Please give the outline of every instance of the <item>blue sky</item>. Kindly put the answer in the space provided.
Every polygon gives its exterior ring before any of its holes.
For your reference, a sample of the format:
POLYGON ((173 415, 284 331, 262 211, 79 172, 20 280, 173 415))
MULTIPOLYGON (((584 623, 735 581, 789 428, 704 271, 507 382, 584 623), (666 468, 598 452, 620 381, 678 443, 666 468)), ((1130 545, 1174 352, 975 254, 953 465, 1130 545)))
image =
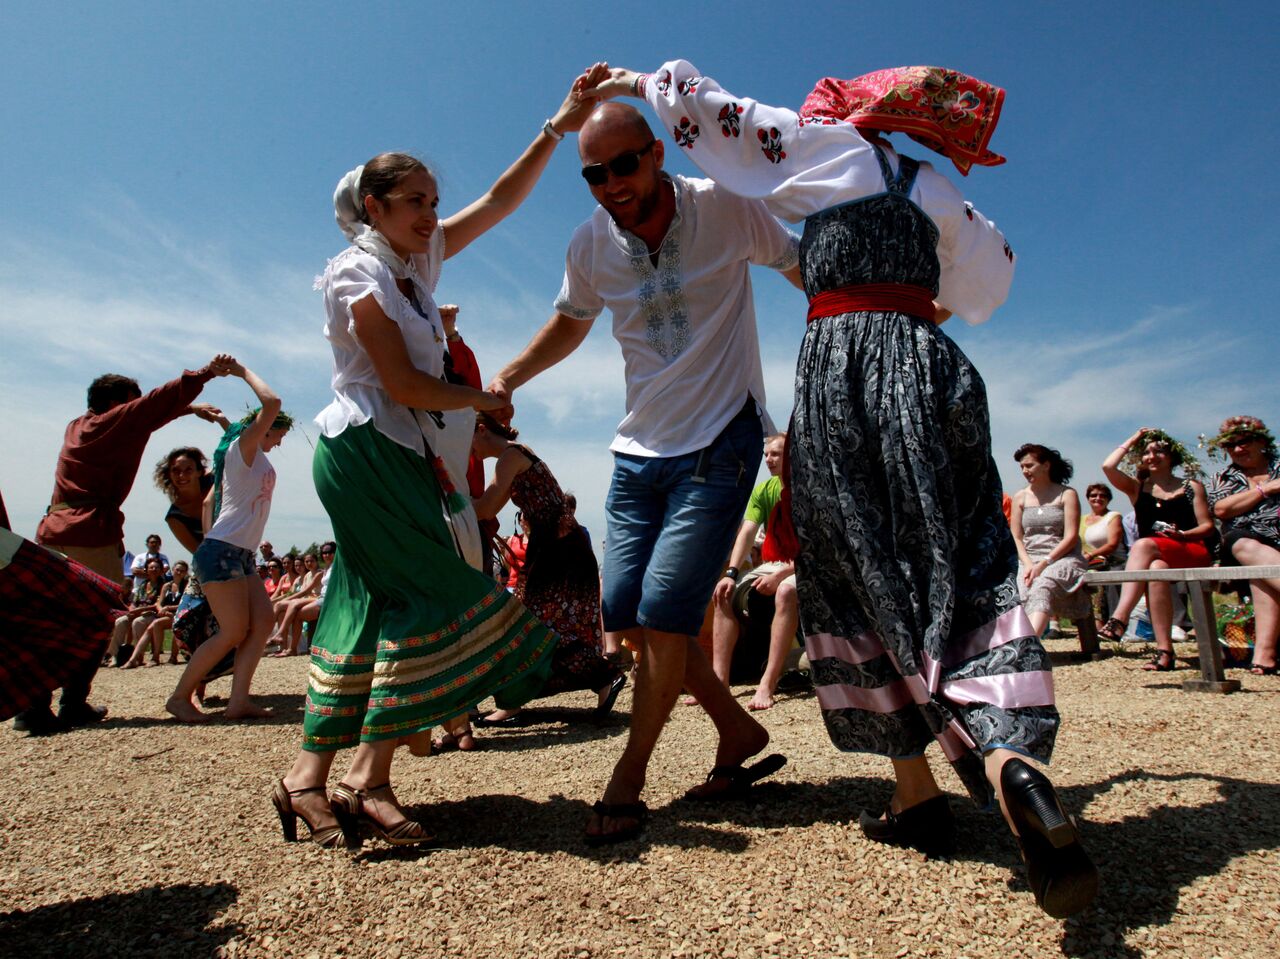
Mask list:
MULTIPOLYGON (((328 356, 313 278, 343 245, 329 206, 334 183, 348 169, 386 148, 414 151, 438 170, 446 213, 472 200, 526 146, 577 72, 596 59, 645 70, 681 55, 737 93, 794 107, 818 78, 911 63, 948 65, 1008 88, 1006 107, 992 146, 1010 161, 957 180, 969 199, 1003 228, 1020 257, 1011 299, 985 327, 947 325, 988 381, 996 455, 1009 490, 1021 485, 1010 453, 1024 440, 1054 444, 1075 461, 1080 485, 1097 478, 1100 459, 1139 424, 1161 425, 1189 442, 1231 413, 1248 412, 1280 424, 1274 381, 1277 284, 1277 126, 1266 72, 1278 59, 1275 8, 1257 3, 894 4, 864 3, 629 5, 590 3, 29 3, 11 0, 0 11, 0 184, 0 411, 4 424, 0 484, 16 528, 30 536, 47 501, 64 424, 84 410, 84 386, 101 371, 127 372, 148 388, 227 349, 265 376, 304 423, 327 402, 328 356)), ((513 217, 447 264, 438 299, 462 304, 460 326, 490 375, 548 318, 570 232, 591 210, 571 139, 560 146, 535 193, 513 217)), ((515 395, 524 437, 580 499, 582 519, 600 538, 612 429, 622 415, 621 363, 603 317, 579 353, 515 395)), ((775 276, 754 274, 771 413, 781 422, 790 412, 794 359, 803 330, 802 297, 775 276)), ((308 439, 298 434, 272 457, 281 476, 268 533, 277 545, 322 539, 329 527, 310 486, 308 439)), ((126 508, 129 546, 160 526, 166 503, 149 482, 149 467, 175 444, 216 445, 215 428, 188 418, 155 435, 126 508)), ((217 381, 205 397, 236 411, 251 397, 240 381, 217 381)), ((672 148, 670 169, 694 172, 672 148)))

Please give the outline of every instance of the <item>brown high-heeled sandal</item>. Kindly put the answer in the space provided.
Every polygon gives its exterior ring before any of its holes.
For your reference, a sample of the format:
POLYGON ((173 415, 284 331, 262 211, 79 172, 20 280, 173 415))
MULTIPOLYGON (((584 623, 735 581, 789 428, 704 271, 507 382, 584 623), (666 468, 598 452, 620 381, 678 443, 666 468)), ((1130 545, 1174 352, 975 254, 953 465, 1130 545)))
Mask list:
POLYGON ((372 816, 365 808, 364 803, 371 794, 391 789, 389 781, 377 787, 358 789, 341 782, 330 794, 330 806, 338 821, 348 849, 360 849, 363 843, 362 826, 368 829, 388 844, 396 846, 434 843, 434 839, 419 822, 408 818, 389 828, 372 816))
POLYGON ((297 842, 297 821, 299 817, 307 824, 311 841, 325 848, 335 848, 342 845, 343 831, 336 821, 331 825, 320 825, 313 823, 306 813, 294 808, 293 797, 314 793, 324 793, 324 787, 312 787, 296 790, 289 790, 284 784, 283 780, 279 780, 273 787, 271 798, 279 816, 285 842, 297 842))

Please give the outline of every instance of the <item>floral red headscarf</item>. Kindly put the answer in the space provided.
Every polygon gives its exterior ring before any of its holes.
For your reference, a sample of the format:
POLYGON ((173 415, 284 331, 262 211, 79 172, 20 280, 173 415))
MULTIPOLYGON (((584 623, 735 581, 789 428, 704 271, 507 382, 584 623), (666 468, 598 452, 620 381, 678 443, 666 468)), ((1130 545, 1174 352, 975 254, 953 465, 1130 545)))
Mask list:
POLYGON ((1004 163, 1005 158, 986 149, 997 124, 1005 95, 1005 90, 961 73, 938 67, 914 66, 879 70, 851 80, 824 78, 815 86, 800 110, 801 116, 821 116, 850 121, 855 127, 905 133, 925 146, 951 159, 962 175, 967 175, 972 164, 992 166, 1004 163))

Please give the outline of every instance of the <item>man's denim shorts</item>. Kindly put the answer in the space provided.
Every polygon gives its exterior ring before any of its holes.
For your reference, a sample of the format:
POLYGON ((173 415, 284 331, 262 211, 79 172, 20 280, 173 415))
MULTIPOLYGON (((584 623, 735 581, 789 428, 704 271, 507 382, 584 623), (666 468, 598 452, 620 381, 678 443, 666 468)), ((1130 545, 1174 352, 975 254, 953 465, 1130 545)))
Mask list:
POLYGON ((603 568, 602 609, 605 630, 619 631, 641 626, 660 631, 695 636, 699 632, 715 582, 726 561, 746 508, 762 456, 763 430, 753 400, 706 449, 674 457, 644 457, 616 453, 611 486, 606 503, 607 533, 603 568))
POLYGON ((205 538, 201 543, 192 557, 191 571, 202 585, 231 581, 249 576, 257 576, 254 552, 216 539, 205 538))

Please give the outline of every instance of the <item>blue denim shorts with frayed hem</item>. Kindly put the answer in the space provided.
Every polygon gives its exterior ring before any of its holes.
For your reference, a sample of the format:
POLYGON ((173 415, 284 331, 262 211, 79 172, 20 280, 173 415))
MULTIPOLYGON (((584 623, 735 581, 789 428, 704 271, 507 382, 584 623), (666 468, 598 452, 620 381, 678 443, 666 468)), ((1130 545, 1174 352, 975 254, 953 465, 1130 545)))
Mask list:
POLYGON ((675 457, 643 457, 617 453, 606 506, 607 534, 602 577, 602 610, 606 631, 619 631, 641 626, 660 631, 693 636, 698 635, 715 582, 728 556, 754 484, 762 456, 763 429, 753 400, 749 402, 706 449, 675 457))
POLYGON ((219 540, 206 538, 201 543, 192 557, 191 570, 198 582, 204 585, 212 583, 227 582, 257 574, 254 552, 219 540))

